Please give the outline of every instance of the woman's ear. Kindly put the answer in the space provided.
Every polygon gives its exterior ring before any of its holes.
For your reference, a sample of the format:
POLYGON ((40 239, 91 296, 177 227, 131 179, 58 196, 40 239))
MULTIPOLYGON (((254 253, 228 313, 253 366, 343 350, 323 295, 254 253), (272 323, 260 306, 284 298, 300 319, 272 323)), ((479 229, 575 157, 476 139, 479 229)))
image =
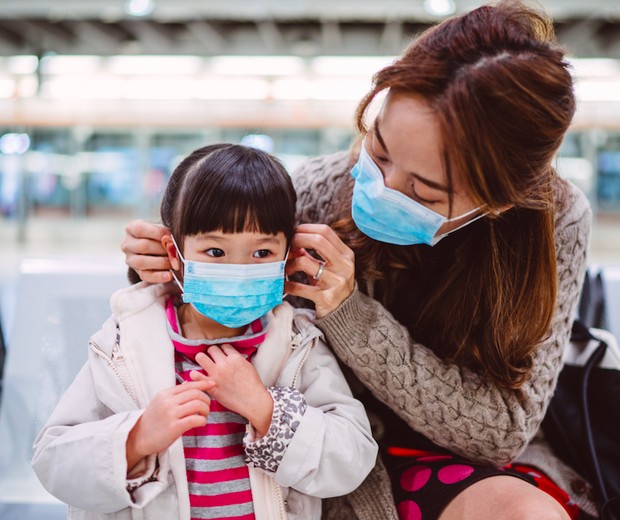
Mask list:
POLYGON ((161 240, 162 245, 166 252, 172 266, 173 270, 179 271, 181 267, 181 262, 178 257, 178 253, 174 242, 172 239, 171 235, 164 235, 161 240))

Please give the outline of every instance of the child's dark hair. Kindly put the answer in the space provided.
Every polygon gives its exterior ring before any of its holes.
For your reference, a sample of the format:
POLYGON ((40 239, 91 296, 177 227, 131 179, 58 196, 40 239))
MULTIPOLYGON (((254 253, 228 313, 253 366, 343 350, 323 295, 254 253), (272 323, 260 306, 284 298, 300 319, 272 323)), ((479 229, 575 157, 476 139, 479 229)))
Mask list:
POLYGON ((258 149, 232 144, 214 144, 197 149, 182 161, 172 173, 162 199, 160 211, 162 223, 169 228, 182 251, 183 237, 207 232, 220 230, 225 233, 236 233, 246 231, 256 231, 273 235, 283 231, 289 245, 294 233, 296 194, 289 175, 280 161, 271 155, 258 149))

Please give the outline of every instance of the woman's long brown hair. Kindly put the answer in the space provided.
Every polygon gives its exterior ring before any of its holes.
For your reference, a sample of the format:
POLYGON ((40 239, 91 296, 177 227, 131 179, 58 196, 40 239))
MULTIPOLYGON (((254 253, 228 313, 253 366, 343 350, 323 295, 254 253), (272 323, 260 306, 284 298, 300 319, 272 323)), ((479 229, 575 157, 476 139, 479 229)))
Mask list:
POLYGON ((356 253, 357 280, 374 284, 375 293, 401 322, 407 325, 414 339, 430 347, 445 359, 476 370, 503 387, 518 389, 528 377, 535 348, 548 335, 557 297, 556 252, 554 242, 554 207, 563 201, 553 197, 562 190, 551 163, 576 110, 572 82, 563 51, 555 43, 551 21, 541 14, 512 1, 481 8, 447 20, 424 33, 406 49, 401 58, 375 74, 373 87, 357 108, 357 126, 362 134, 366 133, 365 118, 370 103, 382 91, 410 94, 426 100, 438 119, 443 142, 444 162, 449 181, 457 171, 476 203, 486 205, 491 214, 443 239, 435 246, 394 246, 373 241, 357 230, 348 211, 334 226, 356 253))

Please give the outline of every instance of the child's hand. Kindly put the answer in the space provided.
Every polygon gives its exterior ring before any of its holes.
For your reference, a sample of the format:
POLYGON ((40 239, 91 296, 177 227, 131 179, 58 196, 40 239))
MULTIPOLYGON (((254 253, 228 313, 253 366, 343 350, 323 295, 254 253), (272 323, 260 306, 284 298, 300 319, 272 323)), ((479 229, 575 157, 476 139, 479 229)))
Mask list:
POLYGON ((209 391, 212 396, 225 407, 245 417, 254 427, 261 436, 265 435, 270 425, 273 411, 273 399, 263 384, 254 366, 230 345, 225 344, 221 347, 213 346, 207 350, 207 354, 201 353, 196 356, 196 360, 206 372, 206 376, 197 371, 190 372, 191 379, 195 381, 210 381, 215 384, 209 391))
POLYGON ((210 390, 213 385, 208 381, 202 381, 185 383, 158 392, 151 401, 140 418, 129 433, 126 444, 127 466, 129 470, 145 457, 164 451, 185 432, 191 428, 204 426, 210 410, 210 398, 205 392, 210 390))

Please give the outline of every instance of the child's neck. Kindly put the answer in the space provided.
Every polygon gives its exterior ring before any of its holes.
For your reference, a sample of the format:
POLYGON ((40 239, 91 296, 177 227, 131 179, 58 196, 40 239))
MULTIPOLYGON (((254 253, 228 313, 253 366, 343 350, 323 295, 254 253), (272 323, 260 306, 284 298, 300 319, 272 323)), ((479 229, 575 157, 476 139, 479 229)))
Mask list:
POLYGON ((182 334, 187 339, 211 339, 209 340, 239 336, 244 332, 247 326, 236 328, 229 328, 199 313, 189 304, 183 304, 179 306, 177 313, 182 334))

